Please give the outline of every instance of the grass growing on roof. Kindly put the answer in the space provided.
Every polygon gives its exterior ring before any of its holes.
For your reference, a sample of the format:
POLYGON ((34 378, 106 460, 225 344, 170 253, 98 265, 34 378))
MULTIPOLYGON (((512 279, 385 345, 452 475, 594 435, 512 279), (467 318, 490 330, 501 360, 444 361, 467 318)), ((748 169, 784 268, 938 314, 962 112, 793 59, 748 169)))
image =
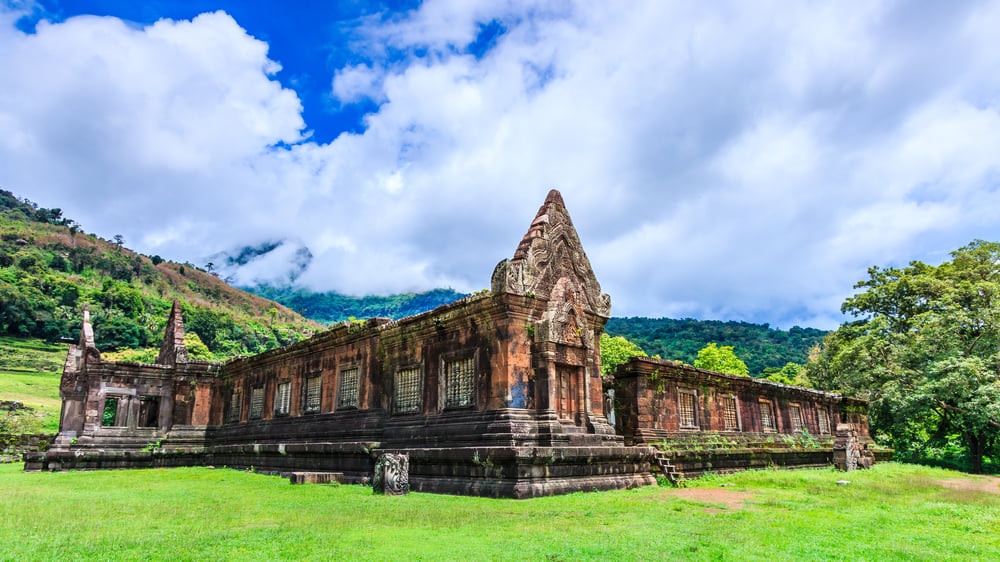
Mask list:
POLYGON ((401 497, 374 496, 369 488, 359 486, 293 485, 280 478, 230 470, 200 468, 24 474, 20 465, 0 466, 0 510, 6 515, 0 523, 0 544, 20 559, 318 559, 506 559, 518 560, 639 559, 786 560, 815 559, 887 560, 935 559, 940 560, 997 559, 1000 555, 1000 480, 917 466, 887 463, 870 470, 846 474, 830 470, 758 471, 694 480, 688 488, 650 487, 635 490, 576 494, 523 501, 417 494, 401 497), (849 479, 851 485, 837 486, 840 479, 849 479))

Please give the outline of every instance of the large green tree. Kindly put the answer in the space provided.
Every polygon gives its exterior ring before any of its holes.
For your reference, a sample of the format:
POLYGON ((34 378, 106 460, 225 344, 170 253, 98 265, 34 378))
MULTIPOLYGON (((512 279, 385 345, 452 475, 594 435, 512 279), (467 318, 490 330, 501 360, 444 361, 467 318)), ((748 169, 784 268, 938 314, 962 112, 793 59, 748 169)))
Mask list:
POLYGON ((825 338, 823 354, 807 366, 808 376, 817 387, 840 390, 871 400, 870 414, 873 430, 887 439, 904 457, 927 458, 950 443, 962 447, 970 470, 981 473, 986 455, 996 459, 1000 442, 1000 269, 1000 243, 976 241, 952 253, 952 260, 935 267, 917 261, 904 268, 870 268, 868 278, 854 286, 862 291, 847 299, 841 310, 856 317, 825 338))
POLYGON ((711 342, 699 351, 693 365, 696 367, 727 374, 749 376, 749 371, 747 365, 735 353, 733 346, 718 346, 715 342, 711 342))
POLYGON ((609 336, 602 331, 600 339, 601 357, 601 375, 612 375, 619 365, 624 363, 631 357, 637 356, 642 357, 646 357, 647 353, 640 347, 636 344, 621 336, 609 336))

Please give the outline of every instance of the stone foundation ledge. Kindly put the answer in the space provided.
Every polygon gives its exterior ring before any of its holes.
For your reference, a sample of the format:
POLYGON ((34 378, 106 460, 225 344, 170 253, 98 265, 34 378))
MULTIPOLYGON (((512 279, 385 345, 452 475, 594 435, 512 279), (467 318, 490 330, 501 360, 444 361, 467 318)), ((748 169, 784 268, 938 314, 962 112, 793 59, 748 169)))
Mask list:
POLYGON ((658 484, 653 476, 647 473, 607 477, 552 478, 541 480, 474 480, 459 478, 425 477, 409 476, 410 489, 417 492, 497 498, 525 499, 580 492, 592 492, 634 488, 658 484))
POLYGON ((788 448, 748 448, 746 449, 720 449, 700 451, 666 451, 664 456, 683 477, 690 478, 700 476, 707 473, 727 473, 747 470, 779 467, 784 468, 820 468, 833 466, 833 448, 794 449, 788 448))
POLYGON ((209 464, 202 448, 170 450, 102 449, 91 448, 76 448, 72 449, 53 449, 43 453, 36 453, 25 456, 25 472, 48 471, 114 469, 177 467, 184 466, 201 466, 209 464))
POLYGON ((349 483, 367 483, 378 454, 395 452, 408 454, 411 487, 414 491, 494 497, 526 498, 585 491, 623 489, 656 484, 650 471, 656 450, 649 447, 600 446, 586 447, 472 447, 379 449, 377 443, 297 443, 226 445, 193 450, 64 449, 34 455, 25 466, 26 471, 51 470, 78 470, 212 465, 254 469, 262 472, 289 475, 296 472, 337 473, 341 481, 349 483))
POLYGON ((385 449, 377 452, 406 453, 409 457, 409 481, 414 491, 493 497, 526 498, 577 492, 633 488, 657 483, 650 471, 655 452, 651 447, 493 447, 385 449))
POLYGON ((208 448, 209 453, 215 455, 280 455, 284 456, 311 455, 366 454, 379 447, 379 442, 312 442, 290 441, 289 442, 267 443, 252 443, 221 445, 215 445, 208 448))

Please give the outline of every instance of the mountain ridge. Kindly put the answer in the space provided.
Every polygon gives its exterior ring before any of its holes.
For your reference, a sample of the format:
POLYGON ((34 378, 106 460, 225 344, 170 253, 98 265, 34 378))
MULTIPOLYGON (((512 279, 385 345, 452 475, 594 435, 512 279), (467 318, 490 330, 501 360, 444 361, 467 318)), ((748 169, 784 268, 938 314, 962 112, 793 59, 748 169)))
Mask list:
MULTIPOLYGON (((52 341, 76 340, 84 308, 90 311, 99 350, 158 349, 171 304, 175 299, 181 304, 187 333, 204 345, 200 358, 221 359, 235 355, 256 353, 298 341, 324 328, 317 322, 306 319, 286 307, 230 286, 213 274, 190 263, 178 263, 128 250, 121 235, 108 240, 84 232, 74 220, 63 217, 60 208, 44 209, 5 190, 0 190, 0 335, 43 338, 52 341)), ((126 357, 131 360, 148 360, 149 354, 126 357)))

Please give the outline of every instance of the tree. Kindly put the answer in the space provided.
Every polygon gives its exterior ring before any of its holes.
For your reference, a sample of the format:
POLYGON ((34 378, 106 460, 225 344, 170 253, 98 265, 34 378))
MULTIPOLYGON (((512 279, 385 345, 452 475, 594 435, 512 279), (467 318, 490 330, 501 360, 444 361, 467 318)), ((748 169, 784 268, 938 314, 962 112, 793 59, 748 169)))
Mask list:
POLYGON ((215 358, 209 349, 202 341, 196 333, 189 332, 184 335, 184 344, 190 359, 199 360, 214 360, 215 358))
POLYGON ((693 365, 695 367, 714 371, 726 374, 736 375, 749 376, 749 371, 747 365, 736 355, 732 346, 718 346, 715 342, 711 342, 699 351, 693 365))
POLYGON ((146 328, 129 319, 116 317, 99 324, 95 323, 94 329, 95 333, 95 343, 99 349, 111 351, 127 348, 138 348, 144 346, 149 337, 146 328))
POLYGON ((67 220, 66 224, 69 230, 71 242, 71 247, 76 248, 76 237, 77 233, 81 231, 80 225, 72 220, 67 220))
POLYGON ((871 425, 905 458, 933 459, 942 446, 958 443, 963 450, 970 470, 981 473, 984 457, 1000 453, 1000 344, 1000 243, 976 241, 952 253, 952 260, 935 267, 916 261, 904 268, 870 268, 869 277, 854 287, 863 291, 847 299, 841 309, 857 318, 826 337, 824 348, 817 360, 807 365, 808 376, 819 388, 838 389, 870 400, 871 425))
POLYGON ((645 357, 647 356, 646 352, 636 344, 621 336, 616 336, 612 337, 602 332, 600 339, 601 359, 601 374, 606 376, 614 373, 618 366, 626 362, 629 358, 634 356, 645 357))
POLYGON ((799 364, 790 362, 780 369, 774 368, 765 369, 763 379, 771 381, 791 385, 811 388, 812 384, 806 375, 804 366, 799 364))
POLYGON ((125 241, 123 235, 119 234, 115 234, 113 238, 116 246, 119 250, 121 249, 125 241))

